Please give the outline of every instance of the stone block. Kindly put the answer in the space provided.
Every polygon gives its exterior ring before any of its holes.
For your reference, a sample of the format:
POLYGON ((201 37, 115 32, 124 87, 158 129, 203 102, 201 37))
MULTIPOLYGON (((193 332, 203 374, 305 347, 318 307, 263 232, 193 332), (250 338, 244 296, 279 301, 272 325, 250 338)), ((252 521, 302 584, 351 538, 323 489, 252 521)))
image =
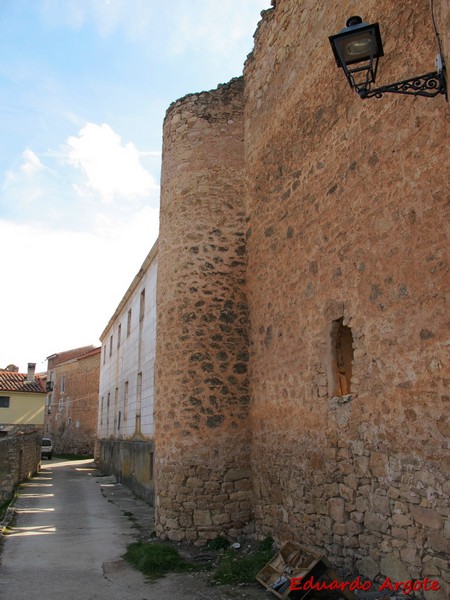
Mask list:
POLYGON ((443 581, 439 578, 437 578, 440 586, 440 590, 435 590, 425 591, 424 594, 425 600, 447 600, 450 596, 450 586, 443 581))
POLYGON ((389 525, 387 519, 381 515, 377 513, 369 512, 369 511, 365 513, 364 524, 368 530, 374 530, 382 533, 386 533, 389 529, 389 525))
POLYGON ((358 570, 362 575, 372 580, 378 575, 379 571, 379 565, 371 558, 368 556, 356 561, 356 566, 358 570))
POLYGON ((368 457, 364 456, 359 456, 355 457, 354 462, 355 468, 357 475, 362 476, 366 476, 368 472, 369 462, 369 461, 368 457))
POLYGON ((369 510, 369 502, 367 498, 366 497, 358 496, 355 503, 357 511, 363 513, 369 510))
POLYGON ((340 495, 343 499, 348 501, 351 502, 354 500, 355 493, 354 489, 351 488, 343 484, 340 484, 339 488, 340 487, 339 491, 340 495))
POLYGON ((171 540, 172 541, 181 541, 186 538, 185 537, 185 533, 183 529, 173 529, 175 530, 171 530, 167 531, 167 539, 171 540))
POLYGON ((206 510, 194 510, 193 516, 194 524, 194 525, 199 526, 208 526, 212 524, 210 511, 206 510))
POLYGON ((387 454, 376 452, 371 454, 369 461, 369 466, 373 476, 383 478, 387 476, 388 472, 389 458, 387 454))
POLYGON ((434 530, 436 531, 431 532, 427 538, 426 544, 435 552, 450 555, 450 540, 443 535, 442 532, 434 530))
POLYGON ((329 514, 333 520, 339 523, 343 523, 345 519, 345 504, 343 498, 334 497, 336 498, 331 498, 328 502, 329 514))
POLYGON ((411 565, 415 565, 417 566, 421 564, 421 561, 416 547, 407 547, 400 550, 400 556, 404 563, 411 565))
POLYGON ((189 488, 200 488, 204 486, 204 481, 201 479, 197 477, 188 477, 186 481, 186 487, 189 488))
POLYGON ((380 570, 383 575, 389 577, 394 581, 407 581, 410 577, 409 571, 397 555, 393 554, 387 554, 381 558, 380 563, 380 570))
POLYGON ((375 512, 388 517, 391 513, 390 506, 390 499, 386 496, 372 495, 370 501, 372 509, 375 512))
POLYGON ((234 482, 245 479, 249 479, 251 476, 251 471, 248 469, 229 469, 224 475, 223 480, 226 482, 234 482))
POLYGON ((426 508, 419 506, 411 506, 411 513, 415 521, 427 527, 434 529, 438 529, 443 528, 444 522, 443 517, 433 509, 426 508))

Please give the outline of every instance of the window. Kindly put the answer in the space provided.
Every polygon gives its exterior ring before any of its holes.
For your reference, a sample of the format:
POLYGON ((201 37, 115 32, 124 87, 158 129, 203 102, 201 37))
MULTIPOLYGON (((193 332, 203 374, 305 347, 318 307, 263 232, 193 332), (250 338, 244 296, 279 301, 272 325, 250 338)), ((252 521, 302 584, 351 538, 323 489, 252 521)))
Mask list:
POLYGON ((334 382, 334 396, 342 396, 350 394, 351 390, 352 365, 353 359, 353 337, 351 329, 343 324, 343 317, 332 323, 331 333, 334 382))
POLYGON ((110 338, 110 343, 109 354, 110 358, 112 356, 113 348, 113 335, 111 335, 110 338))
POLYGON ((118 397, 119 391, 118 387, 115 388, 114 401, 114 430, 116 429, 117 425, 117 419, 118 401, 118 397))
POLYGON ((124 400, 123 413, 123 417, 126 422, 127 419, 128 400, 129 388, 129 383, 127 380, 124 385, 124 400))
POLYGON ((133 310, 129 309, 127 317, 127 337, 130 335, 131 331, 131 323, 132 311, 133 310))
POLYGON ((110 394, 108 391, 107 397, 106 416, 106 421, 107 435, 109 432, 109 420, 110 402, 110 394))
POLYGON ((63 375, 61 379, 61 392, 64 393, 65 389, 65 375, 63 375))
POLYGON ((104 345, 103 350, 104 351, 103 356, 103 364, 105 364, 106 360, 106 353, 107 355, 106 345, 104 345))
POLYGON ((136 425, 136 431, 140 434, 141 426, 141 413, 142 391, 142 371, 137 376, 137 381, 136 404, 136 411, 135 415, 136 425))
POLYGON ((136 411, 136 415, 140 416, 141 412, 142 392, 142 372, 139 372, 137 376, 137 390, 136 411))
POLYGON ((121 415, 122 413, 119 409, 118 416, 118 424, 117 428, 120 432, 121 422, 121 415))
POLYGON ((117 348, 119 348, 121 343, 121 324, 119 324, 118 329, 117 344, 117 348))
POLYGON ((0 408, 9 408, 10 404, 10 397, 2 396, 0 396, 0 408))
POLYGON ((145 308, 145 289, 143 289, 140 296, 140 304, 139 321, 142 322, 144 318, 145 308))

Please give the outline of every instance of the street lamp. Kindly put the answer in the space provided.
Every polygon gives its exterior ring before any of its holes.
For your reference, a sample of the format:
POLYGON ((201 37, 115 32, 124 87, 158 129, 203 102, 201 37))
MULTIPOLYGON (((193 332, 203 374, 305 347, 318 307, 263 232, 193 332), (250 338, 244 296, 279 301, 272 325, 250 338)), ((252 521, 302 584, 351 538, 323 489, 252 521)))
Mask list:
POLYGON ((373 89, 371 84, 375 84, 379 58, 384 55, 380 31, 378 23, 370 25, 362 21, 360 16, 351 16, 346 23, 346 27, 337 34, 329 37, 330 42, 338 67, 343 69, 351 88, 355 90, 362 99, 373 97, 381 98, 384 93, 393 93, 433 97, 439 94, 446 94, 446 85, 441 54, 438 54, 436 61, 436 71, 419 76, 373 89))

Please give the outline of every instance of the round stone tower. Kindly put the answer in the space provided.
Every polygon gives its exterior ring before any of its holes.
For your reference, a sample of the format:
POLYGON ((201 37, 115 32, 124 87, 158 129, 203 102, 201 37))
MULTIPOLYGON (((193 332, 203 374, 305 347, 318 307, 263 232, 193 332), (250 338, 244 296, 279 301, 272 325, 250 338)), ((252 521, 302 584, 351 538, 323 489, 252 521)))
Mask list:
POLYGON ((162 169, 158 278, 157 361, 155 374, 156 524, 158 536, 176 540, 188 539, 201 543, 222 534, 237 538, 251 520, 250 443, 248 416, 248 312, 245 291, 245 224, 243 182, 243 81, 239 77, 213 91, 186 96, 171 105, 165 118, 162 169))

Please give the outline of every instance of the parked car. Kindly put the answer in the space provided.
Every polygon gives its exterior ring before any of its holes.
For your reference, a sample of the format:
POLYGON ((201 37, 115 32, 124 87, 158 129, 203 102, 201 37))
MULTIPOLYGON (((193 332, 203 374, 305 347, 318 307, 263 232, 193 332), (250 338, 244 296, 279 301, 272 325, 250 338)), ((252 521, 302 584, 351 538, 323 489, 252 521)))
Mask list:
POLYGON ((53 451, 53 444, 51 439, 49 438, 42 438, 41 449, 41 458, 47 457, 50 461, 52 459, 53 451))

